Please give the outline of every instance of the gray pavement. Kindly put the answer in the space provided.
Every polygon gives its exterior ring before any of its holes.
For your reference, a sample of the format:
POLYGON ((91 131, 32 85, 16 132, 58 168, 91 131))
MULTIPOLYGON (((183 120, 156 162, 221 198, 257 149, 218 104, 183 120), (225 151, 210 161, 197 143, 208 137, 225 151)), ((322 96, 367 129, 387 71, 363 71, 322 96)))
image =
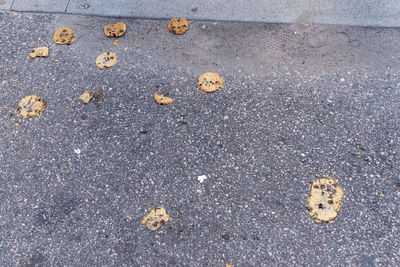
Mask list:
POLYGON ((103 25, 120 21, 114 18, 8 12, 0 12, 0 26, 10 34, 3 34, 0 40, 0 179, 0 266, 223 266, 228 263, 237 266, 400 266, 400 248, 400 79, 400 30, 393 28, 370 28, 305 24, 286 24, 239 23, 192 21, 188 32, 181 36, 173 36, 167 30, 167 20, 124 19, 129 28, 117 47, 103 32, 103 25), (344 187, 345 194, 341 210, 333 223, 316 224, 307 213, 307 197, 316 174, 332 176, 344 187), (22 96, 33 93, 43 97, 49 106, 42 116, 23 120, 19 127, 13 126, 20 118, 13 112, 22 96), (154 205, 164 206, 172 219, 157 232, 149 232, 139 222, 154 205), (216 71, 226 80, 225 88, 211 94, 200 94, 196 84, 198 76, 207 71, 216 71), (52 35, 61 26, 73 28, 77 36, 76 42, 69 46, 54 45, 52 35), (104 51, 116 52, 118 65, 106 70, 96 69, 95 58, 104 51), (102 103, 81 104, 76 98, 85 90, 99 90, 104 87, 106 94, 102 103), (28 55, 32 48, 44 45, 50 47, 50 57, 31 60, 28 55), (172 106, 158 106, 152 97, 155 92, 167 93, 175 99, 172 106), (197 178, 205 174, 208 178, 201 184, 197 178))
POLYGON ((54 12, 73 14, 98 15, 103 16, 163 19, 174 17, 183 17, 195 20, 209 20, 282 23, 293 23, 297 22, 306 23, 334 24, 347 25, 370 26, 400 27, 400 4, 398 0, 288 0, 204 0, 200 1, 192 0, 170 0, 166 1, 152 0, 115 0, 111 1, 107 0, 1 0, 5 4, 0 5, 0 9, 5 9, 17 11, 54 12))

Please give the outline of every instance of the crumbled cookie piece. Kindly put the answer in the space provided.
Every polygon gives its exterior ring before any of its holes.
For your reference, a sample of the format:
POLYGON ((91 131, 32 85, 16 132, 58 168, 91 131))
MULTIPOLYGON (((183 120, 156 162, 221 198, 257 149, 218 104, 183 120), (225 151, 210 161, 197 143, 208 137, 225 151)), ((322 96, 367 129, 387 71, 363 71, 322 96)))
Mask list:
POLYGON ((173 34, 177 35, 181 35, 185 33, 189 28, 189 26, 188 22, 186 18, 182 18, 178 19, 174 18, 170 20, 168 24, 168 30, 173 34))
POLYGON ((163 224, 169 221, 170 217, 166 212, 164 208, 162 207, 154 207, 147 215, 142 221, 142 224, 149 229, 153 231, 155 231, 159 229, 163 224))
POLYGON ((73 43, 76 39, 76 38, 73 31, 71 29, 62 27, 54 33, 53 40, 56 44, 65 45, 69 45, 73 43))
POLYGON ((126 25, 124 22, 120 22, 120 23, 113 24, 104 26, 104 32, 107 37, 119 37, 123 35, 126 31, 126 25))
POLYGON ((93 93, 93 96, 97 103, 98 104, 102 104, 104 100, 104 98, 106 95, 106 91, 104 87, 102 87, 101 90, 96 91, 98 92, 93 93))
POLYGON ((199 77, 198 84, 199 87, 202 91, 207 92, 213 92, 221 88, 223 88, 224 80, 218 73, 214 73, 208 72, 203 74, 199 77))
POLYGON ((86 91, 78 98, 82 103, 87 104, 90 102, 93 97, 93 94, 89 91, 88 90, 86 91))
POLYGON ((18 113, 23 116, 24 119, 31 117, 39 115, 43 114, 42 113, 46 108, 46 103, 39 96, 32 94, 33 95, 28 95, 26 96, 19 102, 17 110, 14 112, 18 113))
POLYGON ((38 47, 31 51, 31 53, 29 55, 31 59, 38 57, 48 57, 49 55, 49 51, 48 47, 38 47))
POLYGON ((160 95, 162 94, 154 94, 154 99, 158 104, 163 105, 169 105, 173 103, 173 99, 168 96, 168 94, 160 95))
POLYGON ((320 180, 315 180, 312 184, 310 196, 308 199, 308 205, 309 213, 316 222, 331 222, 337 215, 337 213, 340 209, 340 204, 344 194, 342 189, 336 181, 332 179, 318 179, 320 180))
POLYGON ((111 52, 105 52, 103 53, 97 57, 96 62, 97 67, 100 69, 105 69, 114 66, 117 62, 117 57, 115 53, 111 52))

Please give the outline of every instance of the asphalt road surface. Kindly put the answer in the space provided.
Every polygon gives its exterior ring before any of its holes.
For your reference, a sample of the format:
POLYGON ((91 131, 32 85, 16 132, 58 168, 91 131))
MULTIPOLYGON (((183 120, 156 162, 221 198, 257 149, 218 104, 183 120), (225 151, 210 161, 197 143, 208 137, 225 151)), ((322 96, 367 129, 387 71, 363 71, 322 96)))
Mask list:
POLYGON ((192 21, 188 32, 181 36, 174 36, 167 31, 167 21, 125 19, 127 31, 116 46, 103 32, 103 27, 120 19, 65 15, 0 12, 0 26, 3 31, 0 42, 0 266, 226 266, 400 266, 400 79, 400 30, 395 28, 364 28, 307 24, 266 24, 192 21), (308 215, 307 204, 311 181, 328 174, 345 189, 341 209, 333 223, 317 223, 308 215), (25 119, 15 126, 22 117, 14 113, 20 99, 29 94, 38 94, 48 105, 41 117, 25 119), (172 219, 159 230, 153 233, 141 225, 141 220, 153 206, 163 206, 172 219), (213 93, 203 94, 197 87, 197 79, 203 72, 218 72, 225 80, 225 87, 213 93), (78 39, 70 46, 55 45, 52 40, 54 32, 62 26, 73 29, 78 39), (106 50, 116 53, 119 61, 114 67, 104 70, 97 69, 95 58, 106 50), (102 92, 103 87, 106 96, 85 105, 76 100, 84 91, 102 92), (29 51, 38 46, 49 46, 50 57, 29 59, 29 51), (154 103, 153 93, 168 93, 174 100, 173 105, 163 106, 154 103))

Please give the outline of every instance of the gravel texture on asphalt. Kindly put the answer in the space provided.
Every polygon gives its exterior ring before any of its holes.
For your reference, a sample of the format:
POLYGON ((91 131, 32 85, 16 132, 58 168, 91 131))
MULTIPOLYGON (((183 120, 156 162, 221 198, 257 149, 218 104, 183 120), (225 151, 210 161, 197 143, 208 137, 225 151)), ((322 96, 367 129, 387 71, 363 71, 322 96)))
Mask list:
POLYGON ((400 29, 361 28, 295 24, 279 25, 190 21, 190 30, 180 37, 168 33, 166 21, 124 19, 128 30, 115 47, 112 38, 104 37, 103 26, 121 21, 117 19, 64 15, 0 12, 0 27, 4 30, 0 42, 0 266, 223 266, 227 263, 237 266, 398 266, 400 262, 400 130, 400 29), (325 174, 331 176, 345 189, 341 210, 333 223, 315 223, 308 214, 307 203, 311 182, 325 174), (19 126, 13 126, 21 117, 14 113, 20 99, 29 94, 37 94, 46 101, 47 107, 42 116, 22 120, 19 126), (172 219, 153 233, 141 225, 141 220, 155 206, 163 206, 172 219), (203 72, 218 72, 225 80, 225 87, 211 94, 204 94, 197 87, 197 79, 203 72), (78 39, 71 46, 59 46, 52 42, 53 33, 62 26, 73 29, 78 39), (104 51, 116 52, 119 62, 109 69, 99 70, 94 61, 104 51), (95 97, 87 106, 76 99, 86 90, 100 91, 106 90, 101 104, 95 97), (49 58, 29 59, 30 50, 39 46, 49 46, 49 58), (163 106, 154 103, 153 93, 168 93, 174 100, 173 105, 163 106), (208 177, 200 182, 198 176, 208 177))

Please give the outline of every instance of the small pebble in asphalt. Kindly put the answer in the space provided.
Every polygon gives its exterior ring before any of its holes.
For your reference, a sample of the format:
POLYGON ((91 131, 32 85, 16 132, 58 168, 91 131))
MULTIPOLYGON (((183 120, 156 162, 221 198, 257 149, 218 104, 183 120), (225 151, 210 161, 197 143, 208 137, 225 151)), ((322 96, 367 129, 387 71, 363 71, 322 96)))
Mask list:
POLYGON ((198 176, 198 181, 201 183, 203 183, 205 179, 206 181, 207 177, 208 176, 202 175, 200 176, 198 176))

